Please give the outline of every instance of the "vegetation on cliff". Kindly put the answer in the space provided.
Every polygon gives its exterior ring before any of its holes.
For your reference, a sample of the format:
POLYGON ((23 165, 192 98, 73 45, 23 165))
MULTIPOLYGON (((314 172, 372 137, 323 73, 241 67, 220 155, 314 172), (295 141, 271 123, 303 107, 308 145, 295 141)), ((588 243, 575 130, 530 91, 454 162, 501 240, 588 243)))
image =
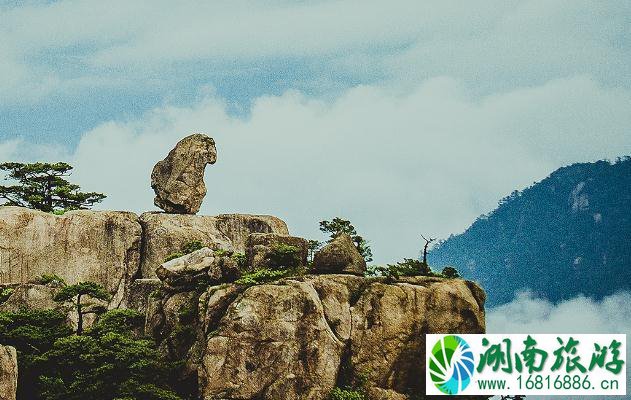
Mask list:
POLYGON ((122 309, 109 311, 101 316, 94 325, 81 336, 74 334, 67 324, 65 315, 58 310, 26 310, 0 313, 0 343, 13 346, 18 350, 20 366, 18 389, 18 399, 41 400, 77 400, 89 398, 95 400, 130 399, 155 400, 178 400, 179 396, 171 389, 171 365, 163 360, 154 342, 140 334, 144 318, 136 311, 122 309))
POLYGON ((23 163, 9 162, 0 164, 0 169, 7 172, 5 179, 15 183, 11 185, 0 185, 0 198, 5 200, 4 205, 25 207, 48 212, 57 212, 61 213, 68 210, 85 209, 90 207, 106 198, 105 194, 93 192, 80 192, 80 186, 71 183, 64 178, 69 176, 73 167, 63 162, 53 163, 23 163))
MULTIPOLYGON (((358 234, 355 228, 350 221, 337 217, 336 217, 331 220, 324 220, 319 223, 321 231, 330 235, 328 242, 330 242, 338 236, 342 234, 348 234, 356 245, 357 249, 367 263, 373 260, 373 256, 372 251, 367 240, 365 240, 362 236, 358 234)), ((310 247, 316 247, 317 242, 310 242, 310 247)))

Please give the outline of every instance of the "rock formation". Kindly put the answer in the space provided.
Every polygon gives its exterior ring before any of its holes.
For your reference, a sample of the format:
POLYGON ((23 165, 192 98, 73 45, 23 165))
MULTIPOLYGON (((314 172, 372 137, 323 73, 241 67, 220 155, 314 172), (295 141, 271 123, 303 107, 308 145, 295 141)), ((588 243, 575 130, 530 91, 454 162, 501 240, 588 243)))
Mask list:
POLYGON ((4 346, 0 345, 0 400, 15 400, 16 398, 18 371, 17 364, 17 356, 15 348, 8 346, 4 346))
POLYGON ((214 285, 234 281, 239 278, 241 273, 239 263, 232 255, 232 253, 223 251, 219 252, 207 248, 203 248, 187 255, 163 263, 156 271, 157 276, 171 288, 188 289, 194 289, 198 283, 209 285, 214 285))
POLYGON ((241 253, 245 253, 247 238, 252 233, 275 233, 283 235, 289 234, 286 224, 276 217, 260 215, 226 214, 215 216, 201 216, 155 213, 145 213, 140 216, 140 222, 143 227, 143 243, 141 269, 143 278, 156 278, 155 269, 163 263, 166 257, 175 252, 179 251, 182 246, 192 241, 198 241, 213 249, 222 249, 241 253))
POLYGON ((125 298, 121 308, 133 309, 139 311, 142 315, 146 314, 148 305, 149 296, 154 292, 161 288, 164 284, 158 279, 146 279, 136 279, 131 285, 125 298))
POLYGON ((396 282, 387 282, 383 279, 331 274, 317 276, 309 275, 248 287, 230 284, 210 287, 200 295, 193 291, 173 293, 151 300, 147 320, 147 332, 157 338, 165 352, 174 359, 186 361, 188 379, 198 383, 199 395, 205 399, 326 399, 335 386, 357 384, 360 379, 367 378, 368 392, 371 398, 393 399, 424 392, 424 334, 453 332, 466 333, 484 333, 484 292, 472 282, 425 277, 404 278, 396 282), (184 327, 192 330, 187 339, 178 338, 173 332, 181 332, 184 327), (197 311, 188 319, 182 320, 183 310, 190 312, 191 308, 197 311))
POLYGON ((292 268, 307 265, 308 247, 308 241, 302 238, 286 235, 282 235, 274 233, 254 233, 249 236, 246 249, 247 264, 253 269, 262 268, 292 268), (290 246, 298 250, 292 257, 282 257, 282 246, 290 246))
MULTIPOLYGON (((48 309, 53 309, 59 306, 53 299, 59 289, 48 285, 44 285, 28 283, 20 285, 14 285, 13 291, 9 297, 4 301, 0 303, 0 312, 16 312, 22 309, 37 309, 41 310, 48 309)), ((4 287, 0 286, 0 291, 4 287)))
POLYGON ((0 208, 0 283, 25 283, 44 274, 57 274, 71 284, 83 281, 93 281, 101 284, 113 295, 112 304, 115 306, 121 303, 126 288, 137 273, 140 259, 141 227, 135 214, 128 212, 73 210, 60 216, 20 207, 4 207, 0 208))
POLYGON ((154 166, 151 176, 151 185, 156 195, 153 203, 168 213, 189 214, 197 214, 206 194, 206 187, 204 181, 204 173, 206 165, 215 163, 217 156, 214 139, 202 134, 193 134, 179 141, 175 147, 169 153, 167 157, 154 166))
POLYGON ((334 239, 315 254, 313 262, 313 270, 318 273, 348 273, 363 276, 366 270, 366 262, 357 249, 349 234, 340 234, 334 239))
POLYGON ((0 210, 0 284, 27 283, 44 274, 57 274, 71 284, 90 280, 101 284, 113 294, 113 306, 119 306, 128 286, 132 284, 134 278, 156 278, 155 269, 162 264, 167 256, 178 251, 186 243, 197 240, 216 249, 222 249, 244 253, 248 236, 252 233, 274 233, 285 235, 289 233, 286 224, 276 217, 259 215, 229 214, 214 216, 201 216, 155 213, 145 213, 139 217, 131 212, 74 210, 61 216, 20 207, 2 206, 0 210))
MULTIPOLYGON (((169 213, 145 213, 140 216, 127 212, 101 211, 71 211, 61 216, 17 207, 0 207, 0 290, 10 287, 9 296, 3 295, 0 311, 58 308, 68 312, 68 324, 72 326, 75 313, 52 301, 60 286, 37 284, 40 275, 57 274, 69 284, 87 281, 100 283, 114 296, 107 307, 132 307, 145 315, 145 333, 154 338, 164 356, 179 365, 180 390, 191 397, 207 400, 328 399, 333 388, 362 385, 369 399, 403 399, 424 393, 425 365, 425 333, 484 333, 484 291, 474 283, 462 280, 430 277, 409 277, 396 280, 364 277, 367 265, 349 235, 340 235, 315 254, 312 272, 326 275, 306 275, 308 243, 305 239, 290 236, 286 224, 273 216, 230 214, 215 216, 196 216, 207 190, 203 180, 205 166, 217 161, 214 140, 200 133, 182 139, 165 159, 156 164, 151 176, 156 205, 169 213)), ((0 346, 0 400, 15 400, 17 369, 15 348, 0 346)))

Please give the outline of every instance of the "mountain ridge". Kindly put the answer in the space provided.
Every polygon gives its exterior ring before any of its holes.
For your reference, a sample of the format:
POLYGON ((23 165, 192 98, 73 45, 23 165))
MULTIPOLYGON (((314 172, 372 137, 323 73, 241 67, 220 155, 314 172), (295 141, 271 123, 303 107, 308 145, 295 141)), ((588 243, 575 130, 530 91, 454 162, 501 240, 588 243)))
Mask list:
POLYGON ((512 300, 516 291, 529 290, 552 301, 560 301, 581 294, 598 298, 630 288, 631 274, 631 226, 631 157, 623 157, 613 162, 603 160, 591 163, 579 163, 560 168, 542 180, 521 191, 515 191, 500 201, 498 207, 490 213, 481 216, 463 233, 451 236, 434 247, 428 257, 430 264, 439 268, 449 265, 455 266, 464 277, 480 282, 489 295, 489 305, 503 304, 512 300))

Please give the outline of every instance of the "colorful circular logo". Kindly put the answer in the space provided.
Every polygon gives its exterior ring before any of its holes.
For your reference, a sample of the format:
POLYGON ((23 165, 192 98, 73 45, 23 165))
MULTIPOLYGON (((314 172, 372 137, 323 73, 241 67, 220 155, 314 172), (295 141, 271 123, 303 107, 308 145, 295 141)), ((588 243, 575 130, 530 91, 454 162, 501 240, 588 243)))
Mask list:
POLYGON ((474 356, 467 342, 459 336, 449 335, 442 338, 436 343, 432 349, 429 361, 429 371, 432 381, 441 392, 447 394, 457 394, 463 391, 469 384, 474 371, 474 356))

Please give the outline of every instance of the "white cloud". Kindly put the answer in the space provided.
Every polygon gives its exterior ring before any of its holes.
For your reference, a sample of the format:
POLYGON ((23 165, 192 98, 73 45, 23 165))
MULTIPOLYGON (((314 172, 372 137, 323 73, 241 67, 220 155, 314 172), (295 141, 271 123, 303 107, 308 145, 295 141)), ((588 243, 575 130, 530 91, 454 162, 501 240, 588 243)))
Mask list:
POLYGON ((240 71, 246 75, 270 63, 292 60, 303 73, 306 87, 315 81, 330 82, 323 75, 330 75, 334 81, 372 82, 383 79, 404 87, 436 76, 447 75, 466 80, 469 85, 483 87, 485 94, 496 88, 510 88, 578 74, 589 74, 599 81, 628 86, 630 50, 627 29, 631 5, 626 1, 606 2, 555 0, 461 2, 451 1, 338 1, 292 2, 282 1, 170 2, 165 0, 129 2, 118 0, 105 3, 92 0, 67 0, 48 4, 0 9, 0 30, 3 40, 0 92, 4 101, 30 101, 58 91, 92 87, 95 82, 102 84, 152 86, 156 81, 182 78, 178 72, 185 63, 201 62, 191 79, 207 79, 212 70, 240 71))
POLYGON ((162 107, 134 121, 105 123, 84 134, 72 158, 77 180, 88 190, 103 191, 110 196, 101 207, 141 211, 153 208, 149 177, 153 166, 182 137, 193 132, 206 132, 217 140, 218 163, 207 168, 208 193, 201 212, 208 214, 235 212, 268 213, 286 219, 295 234, 318 238, 317 221, 341 215, 353 221, 360 232, 373 243, 376 261, 383 262, 418 255, 420 233, 444 236, 464 229, 478 214, 492 210, 499 198, 544 176, 563 164, 631 154, 631 140, 625 133, 631 123, 631 96, 626 92, 604 89, 584 76, 473 100, 456 80, 438 77, 402 94, 379 86, 357 86, 330 102, 310 99, 293 90, 281 96, 264 96, 255 101, 246 119, 228 116, 223 103, 211 97, 190 108, 162 107), (609 140, 599 139, 605 131, 609 140))
MULTIPOLYGON (((486 315, 487 327, 487 332, 492 333, 606 333, 631 334, 631 292, 623 291, 599 300, 581 296, 555 304, 551 303, 547 300, 534 297, 532 293, 524 292, 517 294, 514 300, 510 303, 488 310, 486 315)), ((559 397, 528 396, 527 399, 554 399, 559 397)), ((624 397, 616 396, 603 396, 610 399, 631 398, 628 394, 624 397)), ((627 386, 631 381, 631 369, 627 368, 627 386)), ((563 398, 572 399, 590 399, 591 397, 572 396, 563 398)), ((631 359, 631 350, 627 346, 627 360, 631 359)))
POLYGON ((496 307, 487 311, 487 332, 492 333, 624 333, 631 334, 631 307, 627 306, 631 303, 631 292, 622 291, 598 301, 588 297, 580 296, 555 304, 543 299, 538 298, 529 292, 519 292, 511 303, 496 307))

